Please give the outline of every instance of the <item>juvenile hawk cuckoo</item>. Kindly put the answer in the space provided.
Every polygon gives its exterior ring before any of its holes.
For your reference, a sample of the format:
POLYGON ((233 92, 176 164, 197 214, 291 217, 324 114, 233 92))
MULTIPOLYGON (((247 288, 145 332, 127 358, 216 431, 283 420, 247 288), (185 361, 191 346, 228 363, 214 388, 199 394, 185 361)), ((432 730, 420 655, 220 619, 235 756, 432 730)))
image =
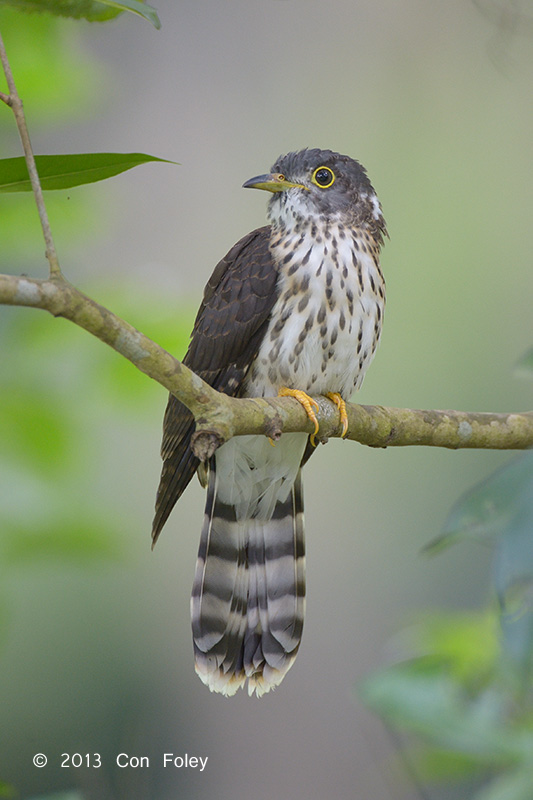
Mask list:
MULTIPOLYGON (((216 389, 236 397, 292 395, 303 404, 318 430, 311 395, 327 395, 338 405, 344 434, 348 425, 344 403, 361 384, 380 338, 385 300, 385 286, 378 258, 386 229, 380 203, 363 167, 357 161, 329 150, 307 149, 280 157, 270 172, 247 181, 243 187, 269 191, 268 224, 243 237, 216 267, 206 286, 184 363, 216 389)), ((237 436, 221 446, 200 474, 207 483, 207 499, 191 602, 196 671, 210 689, 231 696, 248 681, 248 691, 259 696, 279 684, 295 659, 302 633, 305 602, 304 530, 301 468, 313 450, 314 434, 284 433, 275 446, 264 436, 237 436)), ((192 413, 171 394, 165 414, 162 448, 163 470, 157 495, 153 534, 154 544, 172 509, 200 465, 189 446, 194 427, 192 413)))

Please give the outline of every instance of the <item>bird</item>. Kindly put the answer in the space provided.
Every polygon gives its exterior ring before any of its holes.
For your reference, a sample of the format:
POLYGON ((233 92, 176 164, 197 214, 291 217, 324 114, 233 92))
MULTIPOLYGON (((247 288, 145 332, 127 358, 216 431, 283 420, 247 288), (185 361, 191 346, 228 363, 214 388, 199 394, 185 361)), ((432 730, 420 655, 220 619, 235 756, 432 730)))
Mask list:
POLYGON ((363 166, 351 157, 326 149, 308 148, 279 157, 269 172, 246 181, 242 187, 269 191, 268 224, 243 236, 218 263, 205 288, 183 362, 216 390, 237 397, 291 396, 301 403, 314 425, 314 433, 284 433, 275 443, 263 435, 237 436, 221 445, 206 465, 199 463, 189 444, 195 427, 192 413, 171 393, 164 416, 161 452, 163 462, 152 532, 153 545, 175 504, 196 472, 208 492, 191 600, 192 631, 196 673, 211 690, 229 696, 247 684, 248 693, 259 697, 279 684, 295 660, 302 636, 305 607, 305 554, 302 482, 302 467, 316 450, 318 395, 326 395, 337 405, 343 437, 347 431, 346 401, 359 388, 379 342, 385 305, 385 285, 379 255, 387 232, 380 202, 363 166))

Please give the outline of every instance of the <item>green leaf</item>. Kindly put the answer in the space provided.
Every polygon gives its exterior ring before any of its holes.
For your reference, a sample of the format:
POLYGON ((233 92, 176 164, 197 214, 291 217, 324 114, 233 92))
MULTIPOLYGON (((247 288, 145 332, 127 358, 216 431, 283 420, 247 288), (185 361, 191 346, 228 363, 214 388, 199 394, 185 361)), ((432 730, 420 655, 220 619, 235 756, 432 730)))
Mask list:
POLYGON ((413 733, 424 739, 428 744, 467 756, 478 763, 492 768, 498 765, 510 764, 523 758, 525 749, 533 744, 532 737, 505 724, 502 718, 502 699, 490 689, 472 697, 465 693, 460 685, 449 675, 446 663, 435 657, 424 657, 392 666, 366 680, 359 689, 365 703, 394 727, 413 733))
MULTIPOLYGON (((86 154, 50 155, 35 156, 35 159, 43 190, 59 190, 103 180, 142 164, 150 162, 177 163, 168 160, 140 153, 121 154, 117 153, 90 153, 86 154)), ((11 192, 32 191, 25 159, 20 157, 5 159, 0 159, 0 192, 11 192)))
POLYGON ((32 12, 48 12, 54 15, 100 22, 111 19, 124 12, 130 12, 141 16, 159 29, 161 24, 155 9, 139 0, 0 0, 0 4, 9 5, 20 10, 32 12))
POLYGON ((488 539, 492 543, 494 551, 493 568, 493 583, 500 607, 500 619, 504 640, 503 648, 506 655, 513 662, 508 664, 508 672, 510 677, 526 688, 533 674, 533 615, 532 611, 533 577, 533 452, 528 452, 497 471, 464 495, 452 509, 445 524, 443 535, 429 545, 429 550, 434 551, 462 538, 488 539))
POLYGON ((127 11, 138 14, 153 24, 156 29, 161 29, 161 24, 155 9, 137 0, 122 0, 119 2, 116 0, 100 0, 100 2, 113 8, 117 8, 121 11, 127 11))
POLYGON ((419 624, 412 628, 413 651, 437 654, 447 665, 449 674, 468 689, 473 684, 479 689, 481 685, 491 678, 495 662, 499 654, 498 621, 495 613, 449 613, 440 612, 432 615, 426 615, 419 624))
POLYGON ((462 538, 494 538, 503 535, 514 529, 520 517, 529 509, 528 516, 533 513, 533 453, 529 453, 515 459, 464 494, 453 507, 445 523, 442 535, 428 545, 424 550, 431 553, 443 548, 462 538))
POLYGON ((77 19, 85 19, 89 21, 100 22, 106 21, 116 17, 122 12, 118 9, 114 9, 107 6, 97 0, 0 0, 0 4, 10 6, 18 10, 33 13, 47 12, 56 16, 67 17, 77 19))

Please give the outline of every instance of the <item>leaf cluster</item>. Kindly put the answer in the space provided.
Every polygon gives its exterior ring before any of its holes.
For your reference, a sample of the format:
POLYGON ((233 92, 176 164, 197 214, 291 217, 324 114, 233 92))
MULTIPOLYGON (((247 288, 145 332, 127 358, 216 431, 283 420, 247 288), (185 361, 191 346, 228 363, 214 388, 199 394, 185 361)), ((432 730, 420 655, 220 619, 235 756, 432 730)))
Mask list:
POLYGON ((406 748, 421 778, 431 780, 478 779, 478 787, 471 800, 530 800, 533 783, 533 452, 516 459, 465 494, 450 512, 442 536, 427 549, 435 553, 453 542, 471 539, 493 547, 493 601, 486 611, 475 614, 436 614, 422 620, 407 632, 404 642, 404 658, 367 679, 361 688, 362 698, 390 726, 404 735, 406 748))

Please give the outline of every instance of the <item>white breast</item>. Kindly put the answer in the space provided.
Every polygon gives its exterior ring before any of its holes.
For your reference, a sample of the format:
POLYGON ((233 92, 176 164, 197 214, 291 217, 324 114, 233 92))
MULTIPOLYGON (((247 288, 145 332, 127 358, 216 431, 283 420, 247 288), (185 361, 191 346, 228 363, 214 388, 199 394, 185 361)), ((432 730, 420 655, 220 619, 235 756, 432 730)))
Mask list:
POLYGON ((384 285, 375 251, 365 242, 364 233, 331 226, 324 235, 312 236, 309 228, 305 234, 292 234, 273 243, 273 255, 280 266, 279 297, 273 309, 269 326, 248 379, 245 392, 249 395, 276 395, 281 386, 303 390, 312 395, 338 391, 346 400, 361 383, 374 354, 381 330, 384 305, 384 285))

